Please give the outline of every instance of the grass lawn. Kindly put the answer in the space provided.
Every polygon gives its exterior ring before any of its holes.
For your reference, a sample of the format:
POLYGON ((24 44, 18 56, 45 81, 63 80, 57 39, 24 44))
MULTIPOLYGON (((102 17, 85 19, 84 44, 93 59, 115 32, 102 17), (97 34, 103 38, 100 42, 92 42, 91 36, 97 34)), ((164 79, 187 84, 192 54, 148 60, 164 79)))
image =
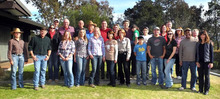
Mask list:
MULTIPOLYGON (((172 88, 168 89, 161 89, 157 84, 156 86, 152 85, 142 86, 144 85, 138 86, 135 84, 131 84, 131 87, 128 88, 128 87, 124 85, 122 86, 117 85, 116 87, 113 87, 105 85, 94 88, 89 87, 86 82, 86 86, 81 86, 77 88, 76 87, 72 88, 71 89, 63 86, 63 81, 60 81, 60 83, 47 85, 45 89, 41 89, 38 91, 33 90, 33 86, 32 81, 33 73, 34 69, 32 64, 31 66, 27 66, 24 70, 25 88, 17 88, 17 90, 11 90, 10 87, 10 81, 8 77, 5 79, 1 79, 0 84, 0 99, 9 99, 13 98, 24 99, 28 98, 29 99, 55 99, 53 98, 61 99, 59 98, 68 99, 220 99, 220 77, 212 76, 211 77, 211 86, 210 90, 209 95, 205 95, 193 92, 189 89, 182 91, 176 90, 181 86, 178 82, 178 84, 174 84, 172 88)), ((189 83, 188 81, 187 88, 189 88, 189 83)), ((198 91, 198 85, 196 85, 197 89, 198 91)), ((189 81, 190 77, 188 77, 189 81)))

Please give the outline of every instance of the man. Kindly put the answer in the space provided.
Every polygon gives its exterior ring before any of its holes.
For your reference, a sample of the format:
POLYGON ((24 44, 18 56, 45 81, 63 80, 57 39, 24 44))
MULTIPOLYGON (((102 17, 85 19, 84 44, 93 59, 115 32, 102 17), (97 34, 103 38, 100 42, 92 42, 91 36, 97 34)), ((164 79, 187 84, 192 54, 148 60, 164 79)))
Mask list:
POLYGON ((59 44, 60 42, 59 35, 58 31, 54 30, 56 29, 55 26, 56 25, 51 25, 49 29, 49 31, 46 36, 49 38, 50 38, 51 44, 51 51, 52 49, 51 55, 49 59, 49 63, 48 61, 49 64, 48 69, 49 77, 49 81, 47 82, 51 83, 53 79, 54 80, 56 81, 54 82, 58 82, 59 67, 58 60, 59 62, 58 52, 57 54, 59 44))
MULTIPOLYGON (((105 43, 108 39, 107 38, 108 35, 107 34, 108 31, 111 31, 111 29, 106 27, 108 26, 108 25, 106 21, 104 21, 106 20, 102 21, 100 32, 101 32, 101 35, 104 40, 105 43)), ((101 78, 104 79, 105 79, 105 70, 104 72, 105 68, 105 64, 104 66, 105 62, 102 62, 101 71, 101 78)), ((107 67, 107 71, 106 78, 109 78, 109 71, 110 71, 107 67)))
MULTIPOLYGON (((71 35, 72 38, 73 36, 75 32, 75 31, 74 27, 68 25, 70 24, 70 23, 68 19, 64 19, 63 23, 63 27, 60 27, 58 30, 58 31, 60 35, 60 41, 65 31, 69 31, 71 35)), ((75 73, 74 69, 75 65, 73 62, 73 66, 72 69, 74 75, 75 73)), ((63 71, 61 67, 61 76, 63 76, 63 71)))
POLYGON ((163 38, 165 37, 160 36, 160 29, 159 27, 155 27, 153 32, 154 32, 153 38, 152 36, 148 41, 147 46, 147 50, 150 58, 152 77, 151 83, 154 85, 156 85, 157 81, 156 66, 157 65, 158 65, 159 79, 158 81, 161 88, 163 87, 163 82, 164 84, 163 79, 164 79, 163 66, 163 59, 165 55, 166 51, 165 47, 166 43, 165 39, 163 38))
MULTIPOLYGON (((16 79, 16 74, 17 68, 18 66, 18 70, 19 76, 18 74, 19 83, 19 87, 22 88, 24 87, 23 80, 23 75, 24 59, 23 51, 24 49, 24 41, 20 39, 21 33, 23 33, 19 28, 15 28, 11 33, 12 34, 14 38, 10 40, 9 39, 8 48, 8 56, 7 54, 10 63, 11 65, 11 89, 14 90, 17 88, 16 79)), ((25 58, 27 58, 26 56, 25 58)))
POLYGON ((166 26, 168 30, 166 31, 172 30, 173 33, 175 33, 175 29, 172 29, 172 22, 170 21, 169 20, 166 24, 166 26))
POLYGON ((132 51, 131 58, 128 63, 128 66, 130 66, 130 62, 132 61, 132 65, 131 74, 133 76, 131 76, 134 80, 136 73, 136 58, 133 51, 134 47, 135 46, 134 41, 132 37, 133 37, 133 32, 131 28, 129 27, 130 25, 130 21, 128 20, 124 20, 123 22, 123 26, 126 33, 126 37, 130 39, 131 43, 131 49, 132 49, 131 53, 132 51))
POLYGON ((49 58, 51 53, 51 49, 50 40, 46 35, 47 34, 47 30, 44 26, 40 31, 40 35, 38 35, 34 37, 33 36, 29 44, 28 48, 32 57, 34 61, 34 66, 35 70, 33 78, 34 88, 34 90, 40 90, 38 89, 39 77, 40 79, 40 84, 42 88, 45 88, 45 81, 46 77, 45 79, 46 74, 47 62, 49 58))
POLYGON ((75 32, 74 27, 68 25, 70 24, 70 23, 68 19, 64 19, 63 23, 63 27, 60 27, 58 30, 61 35, 63 35, 65 31, 69 31, 71 34, 71 36, 73 36, 75 32))
MULTIPOLYGON (((88 30, 86 30, 86 36, 88 40, 95 35, 94 34, 94 32, 93 34, 94 30, 94 28, 98 25, 96 24, 91 21, 89 21, 88 26, 88 30)), ((87 61, 86 70, 85 79, 86 81, 89 77, 89 74, 90 62, 91 59, 89 58, 87 61)))
POLYGON ((54 22, 55 31, 56 30, 60 29, 59 28, 59 19, 55 19, 54 22))
POLYGON ((185 39, 181 41, 179 49, 179 56, 180 66, 182 66, 182 75, 181 88, 180 86, 179 90, 183 90, 186 89, 186 81, 188 70, 189 66, 190 67, 191 75, 190 88, 192 91, 196 91, 195 84, 196 84, 197 74, 196 76, 197 67, 195 61, 196 49, 196 45, 197 41, 192 37, 191 36, 191 30, 192 29, 188 28, 184 31, 186 37, 185 39))
POLYGON ((74 36, 74 41, 78 40, 78 36, 79 30, 83 29, 86 30, 88 29, 84 28, 84 21, 82 20, 81 19, 78 23, 78 27, 76 27, 75 32, 73 38, 74 36))

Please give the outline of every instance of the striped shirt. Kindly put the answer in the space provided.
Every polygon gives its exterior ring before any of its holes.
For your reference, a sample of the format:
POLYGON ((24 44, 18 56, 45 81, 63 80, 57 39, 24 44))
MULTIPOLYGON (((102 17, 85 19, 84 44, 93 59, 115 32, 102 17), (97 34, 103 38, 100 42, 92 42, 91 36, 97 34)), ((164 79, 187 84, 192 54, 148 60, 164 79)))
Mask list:
POLYGON ((88 44, 88 51, 89 55, 96 55, 105 57, 105 50, 104 41, 102 37, 100 36, 99 38, 95 38, 95 36, 94 36, 90 38, 88 44))

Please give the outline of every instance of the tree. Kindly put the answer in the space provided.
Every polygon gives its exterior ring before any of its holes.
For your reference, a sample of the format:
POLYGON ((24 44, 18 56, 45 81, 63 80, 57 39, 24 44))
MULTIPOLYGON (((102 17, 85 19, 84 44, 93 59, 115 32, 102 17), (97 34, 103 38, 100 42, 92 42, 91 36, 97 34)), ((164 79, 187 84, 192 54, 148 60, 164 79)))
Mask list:
MULTIPOLYGON (((113 16, 112 13, 113 8, 109 6, 109 5, 108 1, 102 1, 98 2, 95 0, 84 1, 80 0, 26 0, 27 3, 32 2, 33 4, 33 6, 37 7, 39 14, 38 18, 37 16, 37 21, 42 23, 47 26, 48 26, 52 23, 55 18, 59 18, 61 20, 65 18, 71 19, 70 20, 70 25, 75 26, 76 26, 78 21, 81 19, 82 19, 86 22, 88 22, 88 20, 96 20, 96 18, 100 20, 95 21, 99 26, 100 21, 103 20, 107 20, 111 25, 113 16)), ((62 23, 61 24, 62 26, 62 23)))
POLYGON ((154 4, 151 0, 142 0, 138 2, 137 2, 135 6, 133 8, 129 8, 124 12, 125 16, 126 19, 130 20, 131 24, 135 24, 139 26, 141 29, 147 26, 150 27, 159 26, 163 24, 163 19, 162 19, 163 17, 162 6, 154 4))
POLYGON ((220 22, 219 24, 220 20, 220 1, 216 0, 210 0, 212 1, 208 3, 209 7, 209 9, 205 14, 208 18, 207 17, 206 23, 210 23, 209 25, 211 26, 208 26, 210 31, 209 32, 213 33, 213 38, 215 38, 215 41, 217 46, 217 50, 219 50, 219 34, 218 36, 219 32, 218 32, 220 29, 219 30, 220 22))

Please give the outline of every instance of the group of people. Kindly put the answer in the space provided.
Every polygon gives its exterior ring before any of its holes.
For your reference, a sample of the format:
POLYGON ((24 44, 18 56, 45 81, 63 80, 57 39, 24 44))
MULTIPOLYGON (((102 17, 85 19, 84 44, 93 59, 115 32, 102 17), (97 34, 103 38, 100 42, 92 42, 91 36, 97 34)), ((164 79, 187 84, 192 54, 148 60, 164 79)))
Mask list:
MULTIPOLYGON (((199 81, 199 92, 201 93, 208 94, 210 86, 210 81, 209 74, 210 70, 213 66, 213 46, 208 35, 207 31, 203 30, 200 33, 198 29, 191 30, 189 27, 184 30, 180 27, 176 29, 172 29, 172 22, 170 21, 160 27, 153 28, 153 35, 148 34, 150 28, 146 27, 142 29, 142 34, 137 25, 132 25, 130 29, 130 20, 123 20, 123 28, 120 28, 119 24, 115 24, 112 29, 108 28, 107 21, 101 21, 101 28, 96 26, 98 25, 89 20, 88 29, 84 27, 84 21, 80 20, 77 28, 68 25, 70 24, 69 19, 64 19, 62 27, 59 27, 59 20, 55 18, 54 24, 50 25, 49 29, 45 28, 45 27, 40 30, 40 35, 33 36, 29 42, 28 49, 34 61, 34 66, 35 70, 33 78, 34 88, 35 90, 39 90, 39 85, 43 88, 45 88, 47 62, 48 64, 48 83, 53 81, 58 82, 59 76, 59 65, 62 65, 61 73, 64 77, 64 85, 70 88, 74 86, 78 87, 85 84, 85 76, 89 74, 90 60, 92 65, 92 70, 89 76, 88 82, 90 86, 94 88, 100 84, 100 70, 101 72, 101 78, 105 77, 104 73, 105 63, 107 64, 107 75, 110 79, 109 85, 115 87, 116 85, 116 78, 120 79, 120 85, 126 84, 129 88, 130 84, 130 76, 135 77, 136 74, 136 85, 147 85, 146 81, 149 79, 149 75, 150 63, 152 75, 151 84, 156 85, 157 81, 162 89, 167 89, 172 87, 173 83, 173 69, 175 63, 177 79, 181 79, 181 86, 178 90, 182 90, 186 89, 186 83, 188 68, 190 68, 191 76, 190 88, 192 91, 196 91, 195 85, 197 78, 197 69, 198 67, 199 81), (158 67, 159 78, 157 79, 156 67, 158 67)), ((23 74, 24 58, 23 53, 24 45, 24 41, 20 39, 21 33, 24 33, 18 28, 16 28, 10 33, 15 37, 9 41, 8 56, 11 66, 11 86, 13 90, 16 89, 16 71, 18 66, 19 76, 19 87, 23 88, 23 74)))

